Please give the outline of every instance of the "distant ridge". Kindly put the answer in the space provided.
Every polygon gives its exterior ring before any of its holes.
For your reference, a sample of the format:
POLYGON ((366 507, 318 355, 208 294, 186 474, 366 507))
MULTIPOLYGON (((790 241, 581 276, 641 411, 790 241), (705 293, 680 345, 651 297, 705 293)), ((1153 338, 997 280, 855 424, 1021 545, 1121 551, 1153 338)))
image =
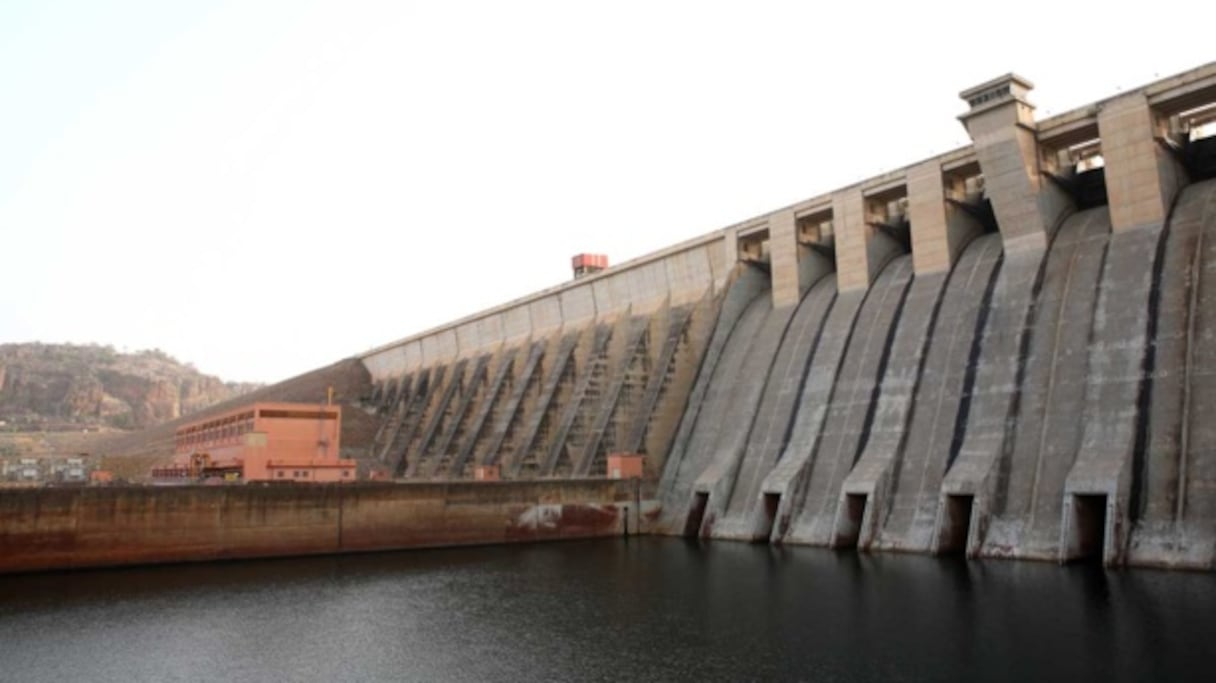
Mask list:
POLYGON ((91 428, 142 429, 187 415, 259 388, 260 384, 229 382, 205 374, 157 349, 125 353, 103 345, 50 344, 34 342, 28 343, 0 344, 0 419, 8 428, 23 431, 65 431, 91 428))

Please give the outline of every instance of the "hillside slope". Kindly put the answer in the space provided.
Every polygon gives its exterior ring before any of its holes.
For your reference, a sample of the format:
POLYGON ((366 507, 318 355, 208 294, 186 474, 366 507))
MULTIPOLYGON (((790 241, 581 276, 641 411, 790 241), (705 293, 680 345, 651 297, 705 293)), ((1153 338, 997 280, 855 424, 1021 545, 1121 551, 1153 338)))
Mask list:
POLYGON ((60 344, 25 343, 21 344, 0 344, 0 420, 19 430, 61 430, 102 427, 141 429, 197 412, 209 406, 247 393, 261 385, 229 382, 204 374, 158 350, 122 353, 109 346, 60 344))

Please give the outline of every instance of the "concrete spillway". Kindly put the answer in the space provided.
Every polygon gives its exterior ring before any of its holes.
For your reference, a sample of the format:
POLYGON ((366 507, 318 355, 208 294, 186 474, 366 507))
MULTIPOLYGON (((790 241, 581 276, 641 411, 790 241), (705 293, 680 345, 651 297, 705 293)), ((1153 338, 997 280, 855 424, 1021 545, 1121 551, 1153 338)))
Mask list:
POLYGON ((910 257, 898 257, 885 266, 864 297, 834 292, 835 278, 825 278, 809 290, 788 324, 764 324, 775 315, 764 297, 755 298, 728 335, 703 405, 685 449, 673 452, 663 489, 667 531, 692 535, 777 542, 917 551, 969 550, 976 555, 1056 559, 1069 552, 1068 483, 1088 470, 1128 467, 1132 553, 1201 566, 1212 561, 1216 465, 1216 429, 1198 417, 1204 406, 1216 405, 1211 373, 1216 372, 1216 332, 1210 283, 1216 271, 1216 181, 1204 181, 1184 190, 1169 224, 1125 248, 1111 233, 1109 211, 1103 206, 1074 213, 1062 221, 1046 250, 1008 262, 996 233, 973 239, 950 274, 912 277, 910 257), (1148 247, 1150 260, 1128 274, 1121 253, 1148 247), (1123 438, 1125 463, 1091 464, 1090 459, 1118 461, 1120 451, 1102 451, 1101 442, 1123 438), (1143 352, 1155 347, 1155 363, 1170 369, 1142 376, 1143 352), (1136 362, 1114 365, 1130 344, 1136 362), (1153 269, 1159 241, 1163 266, 1153 269), (1150 400, 1139 396, 1147 379, 1150 400), (753 385, 766 376, 763 391, 753 385), (772 365, 767 375, 754 369, 772 365))
POLYGON ((667 524, 691 524, 698 527, 707 501, 705 488, 733 477, 733 464, 746 436, 750 422, 755 416, 768 370, 788 317, 786 312, 774 310, 768 297, 752 293, 755 282, 763 276, 751 270, 735 285, 737 299, 750 298, 736 320, 725 318, 721 321, 721 351, 712 347, 701 380, 706 386, 686 412, 679 437, 673 446, 661 494, 672 503, 664 506, 663 511, 667 524), (688 501, 688 506, 699 507, 695 514, 682 512, 678 501, 688 501))
POLYGON ((788 439, 790 425, 797 407, 804 381, 825 320, 835 298, 835 277, 826 277, 812 287, 798 308, 784 339, 765 387, 764 396, 751 428, 737 476, 727 490, 725 510, 719 519, 710 518, 708 528, 718 537, 752 540, 767 538, 770 526, 761 491, 761 484, 781 454, 788 439))
POLYGON ((837 497, 844 479, 852 468, 869 430, 867 415, 889 350, 890 332, 895 328, 911 278, 911 258, 904 256, 888 264, 866 297, 854 323, 853 336, 837 378, 823 423, 806 469, 806 482, 792 504, 791 524, 783 540, 819 545, 831 545, 837 497))
POLYGON ((951 274, 930 334, 931 343, 925 356, 908 409, 902 443, 893 443, 881 437, 871 439, 874 456, 885 469, 873 477, 877 484, 871 514, 879 521, 872 545, 877 548, 925 552, 932 548, 941 483, 953 454, 957 452, 960 410, 973 390, 975 361, 978 349, 978 331, 985 323, 988 302, 1001 259, 999 235, 987 235, 970 245, 951 274))
POLYGON ((1165 234, 1154 330, 1153 380, 1147 394, 1148 422, 1144 444, 1120 465, 1130 468, 1129 501, 1132 528, 1129 551, 1132 560, 1154 558, 1166 553, 1181 553, 1189 564, 1208 562, 1216 555, 1214 527, 1216 523, 1216 423, 1211 418, 1216 401, 1216 259, 1216 180, 1187 188, 1181 195, 1165 234))
POLYGON ((1066 220, 1051 244, 1026 341, 1018 360, 1021 373, 1011 420, 1007 419, 993 473, 991 509, 992 517, 983 541, 985 554, 1017 553, 1055 558, 1058 543, 1063 484, 1078 449, 1082 422, 1078 419, 1084 402, 1086 357, 1092 318, 1109 231, 1109 216, 1104 206, 1077 214, 1066 220))
POLYGON ((377 388, 370 407, 383 421, 373 452, 389 472, 408 479, 463 479, 495 466, 505 479, 603 477, 610 453, 643 453, 654 491, 648 529, 661 533, 776 543, 1049 560, 1100 558, 1108 562, 1200 567, 1216 564, 1216 423, 1205 418, 1216 398, 1216 135, 1199 134, 1216 121, 1216 65, 1208 65, 1082 109, 1036 122, 1026 81, 1012 74, 961 93, 970 108, 961 118, 975 144, 806 201, 363 355, 377 388))

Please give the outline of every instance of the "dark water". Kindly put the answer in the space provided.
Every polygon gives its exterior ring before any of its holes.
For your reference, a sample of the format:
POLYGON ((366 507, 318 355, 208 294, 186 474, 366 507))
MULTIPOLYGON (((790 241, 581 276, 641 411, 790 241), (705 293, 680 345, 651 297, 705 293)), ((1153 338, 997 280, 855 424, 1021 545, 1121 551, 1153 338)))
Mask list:
POLYGON ((0 681, 481 681, 818 680, 1213 680, 1216 661, 1216 577, 1212 575, 1138 571, 1118 572, 1030 563, 946 561, 914 556, 856 554, 723 543, 701 546, 674 539, 631 539, 36 575, 0 578, 0 681))

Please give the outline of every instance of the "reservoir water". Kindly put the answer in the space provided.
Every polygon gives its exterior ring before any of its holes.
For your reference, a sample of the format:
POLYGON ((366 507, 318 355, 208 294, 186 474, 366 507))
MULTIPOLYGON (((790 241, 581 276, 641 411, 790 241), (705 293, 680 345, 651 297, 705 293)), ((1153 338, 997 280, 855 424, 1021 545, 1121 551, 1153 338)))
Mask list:
POLYGON ((665 537, 155 567, 0 577, 0 681, 720 681, 769 680, 848 681, 907 680, 1211 680, 1216 651, 1216 576, 1209 574, 1103 570, 1099 567, 992 561, 977 562, 726 543, 698 544, 665 537))

